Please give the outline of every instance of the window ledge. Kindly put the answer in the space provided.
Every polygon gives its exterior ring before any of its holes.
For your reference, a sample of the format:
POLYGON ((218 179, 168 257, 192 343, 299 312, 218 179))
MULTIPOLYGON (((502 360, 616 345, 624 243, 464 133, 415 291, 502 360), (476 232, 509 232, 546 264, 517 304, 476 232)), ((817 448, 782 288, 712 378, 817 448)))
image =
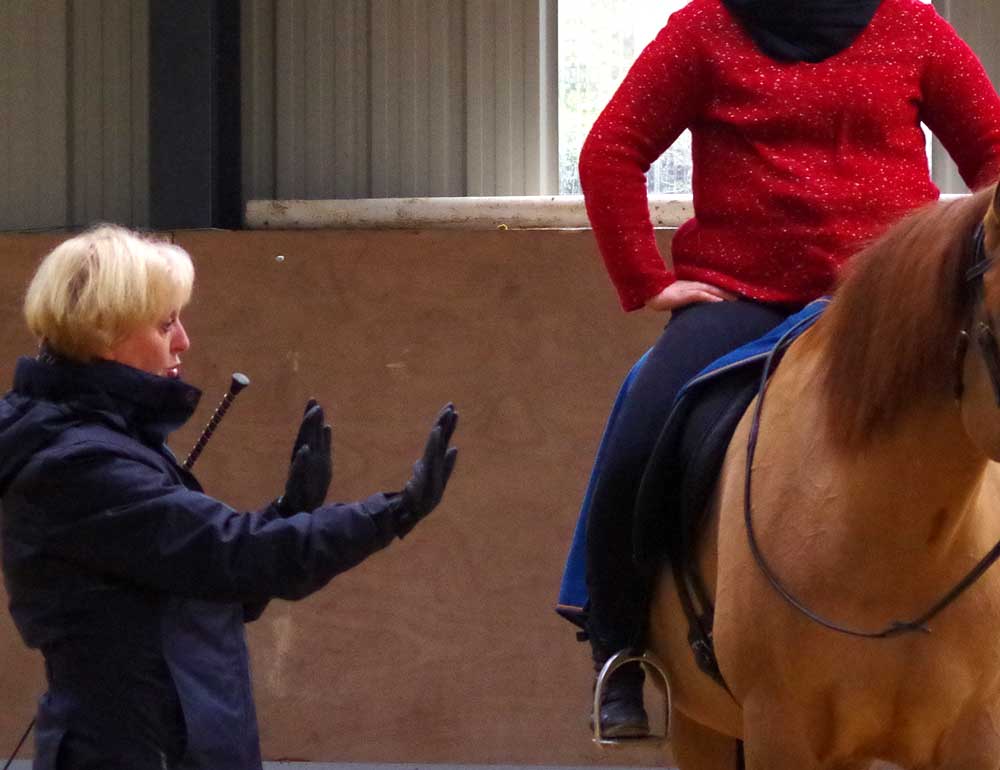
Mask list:
MULTIPOLYGON (((389 198, 341 200, 251 200, 246 205, 245 226, 250 229, 278 230, 303 229, 457 229, 481 230, 502 229, 565 229, 590 227, 582 196, 522 196, 518 197, 467 197, 389 198)), ((650 195, 651 220, 656 228, 675 228, 693 216, 692 195, 650 195)), ((941 196, 942 200, 955 199, 961 195, 947 194, 941 196)))
MULTIPOLYGON (((440 228, 481 230, 496 229, 587 228, 589 224, 582 196, 469 197, 401 198, 338 200, 251 200, 246 204, 245 227, 252 229, 425 229, 440 228)), ((651 218, 655 227, 677 227, 693 215, 692 196, 651 195, 650 200, 651 218)))

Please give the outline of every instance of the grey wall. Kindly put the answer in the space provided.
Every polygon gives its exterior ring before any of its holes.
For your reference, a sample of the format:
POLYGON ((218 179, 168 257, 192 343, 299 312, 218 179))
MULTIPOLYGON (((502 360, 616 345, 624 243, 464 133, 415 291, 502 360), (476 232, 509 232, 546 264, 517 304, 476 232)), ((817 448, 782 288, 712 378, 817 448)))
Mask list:
MULTIPOLYGON (((557 140, 556 0, 243 0, 243 176, 245 198, 329 198, 554 194, 557 190, 557 140)), ((149 223, 148 54, 149 0, 5 0, 0 3, 0 48, 4 53, 0 87, 0 230, 59 228, 108 219, 141 227, 149 223)), ((937 9, 948 16, 1000 81, 1000 3, 936 0, 937 9)), ((935 175, 946 193, 965 189, 939 147, 935 150, 935 175)))
MULTIPOLYGON (((991 75, 994 85, 1000 84, 1000 5, 993 0, 982 2, 971 2, 967 0, 934 0, 933 5, 960 33, 981 59, 986 69, 991 75)), ((944 193, 966 192, 967 188, 959 175, 956 167, 941 145, 935 140, 932 158, 935 180, 944 193)))
POLYGON ((0 48, 4 53, 4 66, 0 68, 0 173, 5 181, 0 187, 0 229, 47 228, 81 224, 103 219, 142 225, 148 220, 148 147, 147 134, 148 4, 143 0, 7 0, 0 4, 0 48))
POLYGON ((329 198, 557 194, 557 141, 556 0, 249 0, 242 0, 244 45, 244 185, 246 198, 329 198))

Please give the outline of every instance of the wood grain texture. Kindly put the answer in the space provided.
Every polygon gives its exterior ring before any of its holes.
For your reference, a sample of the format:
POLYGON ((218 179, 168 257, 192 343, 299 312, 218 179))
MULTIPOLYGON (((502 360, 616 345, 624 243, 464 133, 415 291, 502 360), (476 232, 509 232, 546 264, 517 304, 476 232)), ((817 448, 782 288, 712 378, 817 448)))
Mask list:
MULTIPOLYGON (((196 260, 195 297, 183 316, 192 342, 183 375, 206 392, 195 418, 170 441, 183 458, 238 369, 253 381, 238 399, 195 468, 208 492, 240 508, 256 508, 281 492, 294 435, 306 398, 320 398, 333 425, 335 454, 332 499, 356 499, 374 491, 399 489, 420 451, 439 406, 452 399, 460 411, 458 467, 441 507, 409 536, 298 604, 275 602, 249 632, 265 757, 317 761, 591 765, 663 765, 664 755, 650 748, 600 751, 589 742, 587 712, 591 680, 588 651, 552 610, 570 537, 603 424, 622 376, 655 337, 663 317, 621 313, 588 231, 194 232, 173 234, 196 260)), ((34 349, 19 314, 24 288, 38 260, 60 237, 0 237, 5 270, 0 289, 0 319, 3 329, 0 381, 8 386, 15 357, 34 349)), ((39 656, 23 649, 6 612, 0 618, 0 755, 5 755, 27 723, 43 685, 39 656)))

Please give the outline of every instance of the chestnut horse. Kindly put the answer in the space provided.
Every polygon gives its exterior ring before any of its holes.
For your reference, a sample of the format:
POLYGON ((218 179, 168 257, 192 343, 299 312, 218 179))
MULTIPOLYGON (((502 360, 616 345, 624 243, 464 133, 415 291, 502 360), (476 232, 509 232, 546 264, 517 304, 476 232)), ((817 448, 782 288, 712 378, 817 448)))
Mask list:
POLYGON ((914 770, 997 770, 1000 766, 1000 565, 988 570, 982 560, 1000 539, 1000 443, 1000 409, 989 367, 999 369, 991 317, 1000 313, 1000 269, 988 261, 1000 255, 1000 201, 995 189, 915 212, 855 258, 822 318, 789 347, 766 389, 752 463, 750 508, 744 509, 748 449, 757 401, 746 412, 729 447, 697 553, 699 567, 715 602, 714 642, 720 669, 731 694, 696 668, 687 640, 687 628, 669 568, 661 573, 651 612, 649 648, 666 664, 671 690, 671 744, 681 770, 731 770, 737 766, 740 739, 747 770, 851 770, 885 762, 914 770), (751 518, 756 543, 777 584, 817 618, 811 618, 777 590, 751 552, 746 519, 751 518), (966 578, 967 588, 928 620, 928 612, 966 578), (926 628, 901 632, 895 621, 926 619, 926 628), (986 261, 978 272, 968 270, 974 254, 986 261), (967 351, 955 341, 971 337, 967 351))

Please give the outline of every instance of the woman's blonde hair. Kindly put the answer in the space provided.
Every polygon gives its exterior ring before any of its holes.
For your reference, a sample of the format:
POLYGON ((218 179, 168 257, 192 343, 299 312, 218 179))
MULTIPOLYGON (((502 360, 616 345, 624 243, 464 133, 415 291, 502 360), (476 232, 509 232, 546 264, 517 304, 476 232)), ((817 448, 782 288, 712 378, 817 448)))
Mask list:
POLYGON ((158 242, 117 225, 100 225, 62 243, 43 259, 28 288, 24 305, 25 318, 32 333, 56 353, 80 362, 88 362, 98 357, 131 332, 186 304, 191 295, 194 273, 189 255, 181 248, 165 242, 158 242))

